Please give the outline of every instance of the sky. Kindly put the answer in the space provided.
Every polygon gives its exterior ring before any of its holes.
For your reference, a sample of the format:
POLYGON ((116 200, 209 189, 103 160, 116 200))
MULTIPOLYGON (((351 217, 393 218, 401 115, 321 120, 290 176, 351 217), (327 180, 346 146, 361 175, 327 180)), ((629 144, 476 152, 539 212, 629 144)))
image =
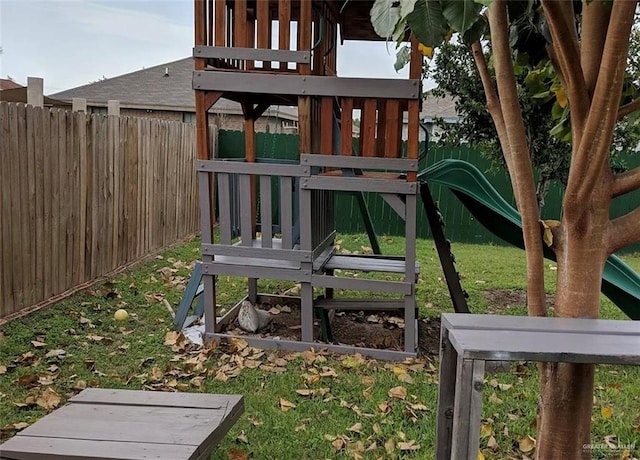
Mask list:
MULTIPOLYGON (((104 77, 109 78, 190 56, 193 45, 193 0, 0 0, 0 78, 9 78, 25 86, 28 76, 44 78, 45 94, 51 94, 86 84, 104 77)), ((386 46, 384 42, 350 42, 338 50, 338 75, 346 77, 406 78, 406 72, 397 73, 394 69, 395 50, 393 45, 386 46)))

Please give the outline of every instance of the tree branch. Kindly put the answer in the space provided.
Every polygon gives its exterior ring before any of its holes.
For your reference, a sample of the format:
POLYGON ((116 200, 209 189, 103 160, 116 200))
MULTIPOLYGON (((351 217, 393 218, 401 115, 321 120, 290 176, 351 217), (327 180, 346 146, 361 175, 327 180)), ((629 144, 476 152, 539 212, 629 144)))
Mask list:
POLYGON ((617 120, 619 121, 628 115, 640 109, 640 98, 637 98, 632 101, 624 105, 619 108, 617 116, 617 120))
POLYGON ((572 128, 573 140, 579 142, 582 136, 583 128, 588 112, 590 104, 590 100, 580 63, 580 52, 576 29, 572 2, 565 0, 542 0, 543 8, 553 41, 552 46, 555 51, 556 61, 558 66, 557 70, 565 79, 565 88, 571 109, 572 128))
MULTIPOLYGON (((507 170, 514 188, 516 187, 516 179, 512 162, 511 150, 510 146, 504 118, 494 81, 488 69, 484 53, 480 42, 476 42, 471 45, 472 55, 474 59, 484 90, 487 103, 486 107, 494 123, 505 161, 507 165, 507 170)), ((517 206, 518 197, 515 196, 517 206)))
POLYGON ((583 140, 575 151, 567 187, 567 196, 571 197, 576 206, 583 206, 605 169, 609 171, 608 167, 609 149, 615 126, 625 75, 627 54, 629 47, 629 39, 634 18, 635 9, 637 1, 616 1, 612 7, 610 23, 598 77, 590 110, 584 129, 583 140))
POLYGON ((539 213, 536 196, 532 164, 521 110, 518 99, 517 88, 509 39, 506 0, 495 0, 489 7, 489 20, 498 94, 512 160, 510 169, 515 179, 513 187, 523 221, 523 236, 526 254, 527 268, 527 305, 529 316, 546 316, 544 285, 544 264, 542 248, 542 240, 538 220, 539 213))
POLYGON ((608 234, 608 252, 613 253, 630 245, 640 241, 640 206, 634 210, 620 217, 613 220, 609 223, 608 234))
POLYGON ((640 166, 631 170, 615 175, 613 179, 611 194, 611 199, 620 196, 638 189, 640 189, 640 166))
POLYGON ((592 2, 583 2, 581 43, 580 54, 580 59, 586 87, 589 97, 593 96, 594 91, 602 58, 607 31, 609 24, 611 9, 601 0, 593 0, 592 2))

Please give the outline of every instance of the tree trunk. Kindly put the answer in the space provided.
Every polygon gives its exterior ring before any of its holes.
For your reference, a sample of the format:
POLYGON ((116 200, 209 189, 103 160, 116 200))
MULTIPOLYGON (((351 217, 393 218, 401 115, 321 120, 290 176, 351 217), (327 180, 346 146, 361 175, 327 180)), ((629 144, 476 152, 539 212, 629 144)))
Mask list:
MULTIPOLYGON (((565 214, 562 224, 554 235, 554 247, 558 261, 557 294, 555 304, 555 316, 560 317, 582 317, 595 318, 599 317, 601 277, 607 256, 606 244, 609 200, 607 192, 593 193, 594 201, 585 205, 576 215, 565 214)), ((595 369, 593 365, 563 363, 548 363, 540 366, 541 399, 539 412, 536 457, 541 460, 566 459, 591 459, 591 451, 583 447, 590 442, 591 418, 593 403, 594 377, 595 369)))

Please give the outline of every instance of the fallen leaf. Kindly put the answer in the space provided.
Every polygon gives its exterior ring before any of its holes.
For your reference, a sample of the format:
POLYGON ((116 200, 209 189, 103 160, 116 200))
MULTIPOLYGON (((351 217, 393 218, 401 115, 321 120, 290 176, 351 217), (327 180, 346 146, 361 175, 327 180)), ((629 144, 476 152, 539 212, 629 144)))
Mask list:
POLYGON ((338 437, 331 443, 334 450, 337 451, 341 450, 344 448, 345 444, 344 440, 342 438, 338 437))
POLYGON ((530 452, 534 449, 536 444, 536 440, 530 436, 526 436, 518 440, 518 443, 520 451, 525 453, 530 452))
POLYGON ((601 408, 601 416, 605 419, 611 419, 613 415, 613 408, 609 406, 606 406, 601 408))
POLYGON ((247 444, 249 443, 249 441, 243 429, 237 436, 236 439, 238 441, 247 444))
POLYGON ((404 383, 409 384, 413 384, 414 382, 413 378, 408 374, 407 373, 403 373, 398 375, 398 379, 404 383))
POLYGON ((282 411, 285 412, 293 408, 297 407, 295 404, 288 401, 282 398, 280 398, 279 403, 279 405, 282 411))
POLYGON ((359 434, 362 434, 362 424, 360 423, 355 423, 355 424, 351 426, 348 430, 359 434))
POLYGON ((391 388, 388 393, 389 396, 395 398, 401 399, 405 399, 407 395, 407 391, 405 387, 401 386, 396 386, 398 387, 391 388))
POLYGON ((51 350, 47 353, 45 355, 46 358, 57 357, 61 356, 66 354, 66 351, 62 349, 53 349, 55 350, 51 350))
POLYGON ((489 401, 495 404, 501 404, 504 402, 500 398, 499 399, 494 391, 490 396, 489 399, 489 401))
POLYGON ((3 365, 0 365, 0 375, 2 375, 6 373, 7 371, 7 367, 3 365))
POLYGON ((230 460, 248 460, 250 455, 246 452, 240 449, 234 448, 230 448, 227 452, 227 459, 230 460))
POLYGON ((477 458, 477 460, 485 460, 485 458, 484 454, 480 451, 478 451, 477 458))
POLYGON ((425 411, 428 410, 427 406, 422 404, 410 404, 410 408, 413 410, 421 411, 425 411))
POLYGON ((53 389, 49 387, 36 399, 36 404, 41 407, 48 411, 55 409, 60 404, 61 398, 53 389))
POLYGON ((493 430, 489 424, 484 424, 484 422, 481 426, 480 435, 481 438, 485 438, 488 437, 493 436, 494 432, 493 430))
POLYGON ((421 446, 419 444, 415 444, 415 440, 411 440, 407 442, 399 442, 398 444, 398 448, 402 451, 412 451, 419 450, 421 446))
POLYGON ((487 443, 487 447, 493 450, 497 450, 499 447, 495 437, 493 436, 491 436, 488 441, 487 443))
POLYGON ((34 348, 42 348, 46 346, 46 344, 47 343, 35 340, 30 342, 34 348))
POLYGON ((382 413, 388 413, 391 409, 389 403, 385 401, 377 405, 379 411, 382 413))
POLYGON ((394 451, 395 451, 396 445, 395 441, 393 438, 389 438, 384 444, 385 450, 388 455, 393 455, 394 451))

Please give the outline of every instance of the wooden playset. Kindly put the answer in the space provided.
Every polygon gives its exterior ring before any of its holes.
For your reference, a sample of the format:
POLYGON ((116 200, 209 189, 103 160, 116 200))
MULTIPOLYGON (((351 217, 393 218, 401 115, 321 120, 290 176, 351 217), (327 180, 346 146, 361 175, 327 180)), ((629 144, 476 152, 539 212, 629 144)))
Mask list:
POLYGON ((241 336, 253 346, 299 350, 315 347, 337 352, 354 352, 394 360, 417 355, 416 282, 419 270, 415 259, 418 155, 422 57, 413 39, 408 79, 341 78, 336 75, 336 58, 341 40, 380 40, 370 24, 371 1, 315 0, 195 0, 194 88, 196 96, 199 188, 202 225, 202 272, 204 291, 206 336, 209 340, 232 336, 224 329, 236 319, 239 303, 221 316, 216 301, 216 279, 219 275, 248 277, 247 299, 255 304, 266 300, 258 292, 258 279, 289 280, 300 284, 299 296, 301 340, 280 340, 264 336, 241 336), (337 191, 378 193, 405 222, 405 254, 387 255, 342 254, 336 250, 335 215, 337 191), (329 320, 331 310, 394 311, 405 320, 401 349, 358 348, 319 340, 320 328, 316 323, 329 320), (255 121, 272 105, 297 106, 299 118, 299 162, 262 162, 256 158, 255 121), (241 103, 244 115, 244 162, 215 158, 209 137, 208 111, 221 96, 241 103), (338 276, 342 271, 397 274, 376 279, 338 276), (367 298, 338 298, 338 291, 368 292, 367 298), (220 238, 214 242, 215 205, 218 201, 220 238), (352 135, 355 118, 361 119, 355 149, 352 135), (407 132, 406 154, 402 152, 403 123, 407 132), (371 293, 381 294, 372 300, 371 293))

